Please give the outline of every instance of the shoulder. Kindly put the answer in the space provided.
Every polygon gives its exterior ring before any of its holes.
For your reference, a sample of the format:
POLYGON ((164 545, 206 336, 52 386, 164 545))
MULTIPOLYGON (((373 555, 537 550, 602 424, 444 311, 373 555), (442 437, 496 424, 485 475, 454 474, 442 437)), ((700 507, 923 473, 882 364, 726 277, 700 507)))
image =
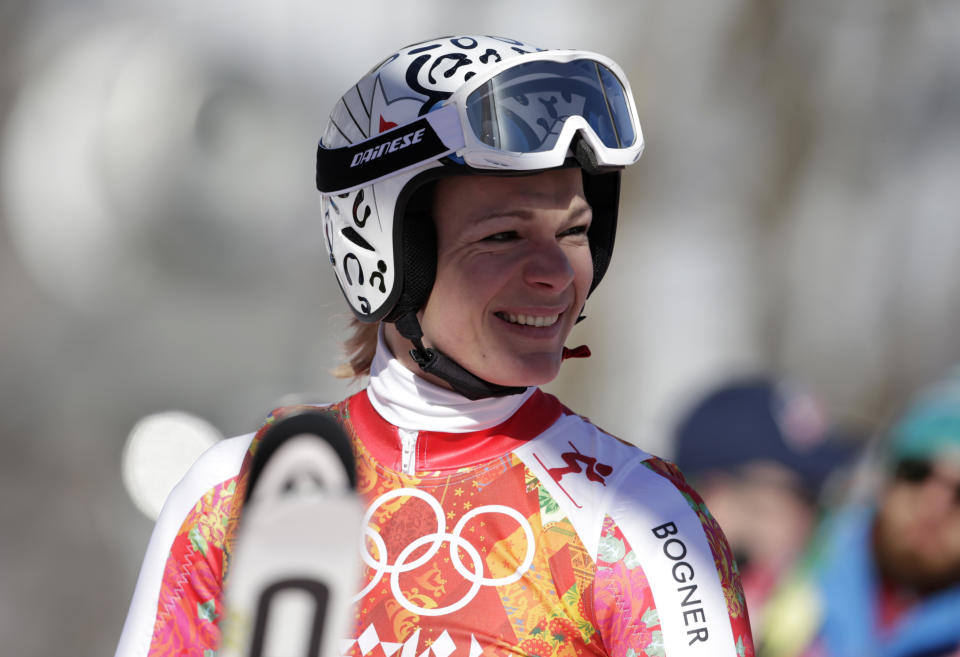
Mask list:
POLYGON ((607 501, 614 506, 619 500, 632 504, 635 496, 643 496, 645 505, 673 502, 680 508, 699 515, 707 515, 703 501, 675 464, 668 460, 645 451, 637 445, 607 432, 584 417, 569 412, 537 441, 544 443, 538 447, 544 451, 563 452, 575 451, 595 459, 598 464, 604 464, 610 469, 604 483, 608 494, 607 501), (650 496, 651 489, 670 493, 668 498, 650 496))
MULTIPOLYGON (((692 641, 713 646, 731 646, 741 639, 749 644, 746 610, 732 556, 723 533, 699 497, 675 465, 603 431, 585 419, 572 414, 563 417, 536 439, 516 452, 574 526, 593 561, 606 561, 612 537, 621 543, 631 567, 640 567, 656 600, 665 637, 669 635, 669 644, 685 645, 692 641)), ((712 654, 728 654, 725 647, 712 654)))
POLYGON ((649 476, 642 463, 653 457, 638 447, 623 441, 602 430, 583 417, 567 412, 536 438, 524 444, 513 452, 520 459, 575 527, 590 555, 596 557, 603 523, 612 505, 622 496, 622 492, 637 476, 649 476))
POLYGON ((219 441, 204 452, 191 467, 174 490, 171 496, 190 498, 192 492, 206 490, 215 485, 237 475, 244 458, 250 446, 255 434, 253 432, 219 441))
POLYGON ((271 412, 259 430, 219 441, 201 454, 169 494, 156 523, 151 544, 163 548, 170 546, 187 523, 202 522, 198 518, 218 515, 228 518, 237 512, 235 500, 242 499, 242 483, 259 440, 276 419, 297 411, 301 406, 278 408, 271 412))
POLYGON ((225 542, 224 523, 233 495, 240 469, 254 435, 252 433, 217 442, 201 455, 169 494, 156 522, 144 556, 134 593, 118 646, 116 655, 147 655, 155 627, 188 594, 183 578, 187 568, 197 567, 184 556, 189 554, 188 545, 213 546, 219 550, 225 542))
POLYGON ((358 393, 337 403, 316 402, 312 403, 301 403, 279 406, 273 409, 267 416, 256 432, 250 435, 250 440, 245 452, 241 469, 241 473, 245 473, 249 467, 253 455, 259 446, 263 438, 276 424, 285 419, 307 412, 329 411, 335 414, 342 424, 348 414, 347 406, 352 399, 362 393, 358 393))
POLYGON ((201 524, 208 526, 223 526, 224 522, 205 522, 200 519, 218 516, 226 517, 230 514, 239 475, 255 434, 250 433, 220 441, 204 452, 170 493, 157 520, 151 540, 150 550, 160 550, 156 557, 164 559, 186 527, 201 524))
POLYGON ((544 470, 555 470, 554 466, 571 467, 571 462, 581 462, 587 480, 599 484, 608 503, 615 503, 618 496, 640 493, 645 486, 654 486, 674 489, 692 507, 702 506, 702 501, 674 464, 667 460, 647 452, 635 444, 622 439, 602 429, 588 419, 565 409, 565 413, 548 429, 517 452, 524 461, 532 461, 542 466, 544 470))
MULTIPOLYGON (((625 441, 604 430, 585 417, 577 414, 563 406, 563 412, 554 423, 531 443, 538 453, 559 455, 570 452, 596 459, 598 463, 608 463, 619 472, 631 469, 652 456, 635 444, 625 441)), ((620 474, 611 474, 612 479, 616 479, 620 474)))
POLYGON ((172 537, 188 515, 203 507, 202 502, 220 488, 228 487, 237 477, 254 435, 251 433, 219 441, 204 451, 170 492, 157 519, 154 534, 172 537))
POLYGON ((233 493, 237 484, 249 467, 251 457, 264 433, 278 420, 307 408, 328 408, 329 404, 300 404, 278 407, 269 413, 264 421, 256 431, 223 440, 213 445, 198 458, 169 495, 158 521, 159 525, 175 525, 177 529, 190 513, 201 513, 212 504, 212 498, 219 498, 218 491, 233 493))

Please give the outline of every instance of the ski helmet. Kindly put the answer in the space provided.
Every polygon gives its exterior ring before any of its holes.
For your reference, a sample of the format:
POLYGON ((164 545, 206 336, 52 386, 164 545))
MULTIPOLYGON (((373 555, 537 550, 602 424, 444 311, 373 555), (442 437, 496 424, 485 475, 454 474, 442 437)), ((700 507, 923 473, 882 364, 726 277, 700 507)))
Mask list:
POLYGON ((374 67, 336 103, 317 150, 316 184, 321 193, 324 236, 337 281, 355 316, 363 322, 396 321, 401 333, 417 342, 420 328, 414 315, 426 302, 433 285, 436 267, 436 237, 430 213, 429 183, 448 175, 533 173, 563 166, 580 166, 584 171, 584 193, 594 215, 588 234, 594 269, 592 292, 606 271, 613 248, 619 196, 620 169, 640 158, 644 143, 629 84, 620 66, 605 56, 580 50, 547 50, 511 39, 486 36, 443 37, 405 47, 374 67))

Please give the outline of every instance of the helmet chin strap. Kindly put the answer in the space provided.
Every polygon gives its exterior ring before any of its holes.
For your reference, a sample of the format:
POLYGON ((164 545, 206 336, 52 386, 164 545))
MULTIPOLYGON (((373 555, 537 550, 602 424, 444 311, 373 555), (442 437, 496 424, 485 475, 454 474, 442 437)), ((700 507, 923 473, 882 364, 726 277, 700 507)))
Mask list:
POLYGON ((413 343, 415 348, 410 350, 410 354, 424 372, 434 375, 449 383, 456 392, 471 400, 520 394, 526 391, 526 386, 505 386, 484 380, 471 373, 441 352, 433 348, 424 347, 422 328, 414 312, 408 312, 394 322, 400 334, 413 343))

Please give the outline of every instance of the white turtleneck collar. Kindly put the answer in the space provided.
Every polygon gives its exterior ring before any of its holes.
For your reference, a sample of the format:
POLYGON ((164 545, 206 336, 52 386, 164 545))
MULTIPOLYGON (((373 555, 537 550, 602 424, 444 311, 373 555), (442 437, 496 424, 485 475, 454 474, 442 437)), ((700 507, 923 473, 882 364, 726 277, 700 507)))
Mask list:
POLYGON ((535 391, 536 387, 529 387, 521 394, 475 400, 471 400, 451 390, 437 386, 411 371, 395 358, 386 344, 382 325, 378 333, 378 344, 371 368, 367 394, 374 409, 388 422, 403 429, 415 431, 434 431, 452 433, 463 433, 482 430, 498 425, 513 415, 535 391))

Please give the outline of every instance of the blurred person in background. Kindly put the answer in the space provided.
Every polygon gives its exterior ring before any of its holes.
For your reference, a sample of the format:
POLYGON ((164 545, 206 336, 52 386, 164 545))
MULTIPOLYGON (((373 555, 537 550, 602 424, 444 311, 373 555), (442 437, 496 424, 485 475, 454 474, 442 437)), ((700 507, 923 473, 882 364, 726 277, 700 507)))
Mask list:
POLYGON ((772 657, 940 657, 960 655, 960 368, 950 377, 916 394, 885 436, 880 458, 883 475, 880 490, 865 503, 850 503, 826 520, 797 570, 775 595, 762 631, 762 654, 772 657))
MULTIPOLYGON (((348 376, 369 377, 367 388, 327 409, 353 441, 358 488, 367 507, 365 569, 345 654, 360 657, 387 655, 574 657, 590 654, 613 657, 701 655, 747 657, 753 654, 749 621, 732 555, 720 529, 675 466, 601 431, 538 387, 556 378, 564 357, 585 353, 563 346, 594 287, 601 281, 612 252, 621 169, 639 159, 644 144, 630 88, 618 65, 602 55, 572 50, 545 50, 510 39, 460 35, 403 47, 371 70, 337 102, 317 154, 317 187, 322 192, 323 234, 338 281, 354 316, 348 376), (474 568, 459 562, 465 552, 474 568)), ((220 644, 221 594, 253 457, 265 433, 297 409, 279 409, 259 433, 223 441, 204 454, 170 495, 151 538, 117 656, 210 655, 220 644)))
POLYGON ((822 403, 801 386, 767 377, 755 377, 726 381, 702 396, 682 415, 675 434, 675 462, 700 493, 729 540, 738 564, 754 632, 763 624, 764 607, 775 586, 806 547, 819 518, 827 484, 840 487, 859 447, 850 436, 838 432, 822 403))

